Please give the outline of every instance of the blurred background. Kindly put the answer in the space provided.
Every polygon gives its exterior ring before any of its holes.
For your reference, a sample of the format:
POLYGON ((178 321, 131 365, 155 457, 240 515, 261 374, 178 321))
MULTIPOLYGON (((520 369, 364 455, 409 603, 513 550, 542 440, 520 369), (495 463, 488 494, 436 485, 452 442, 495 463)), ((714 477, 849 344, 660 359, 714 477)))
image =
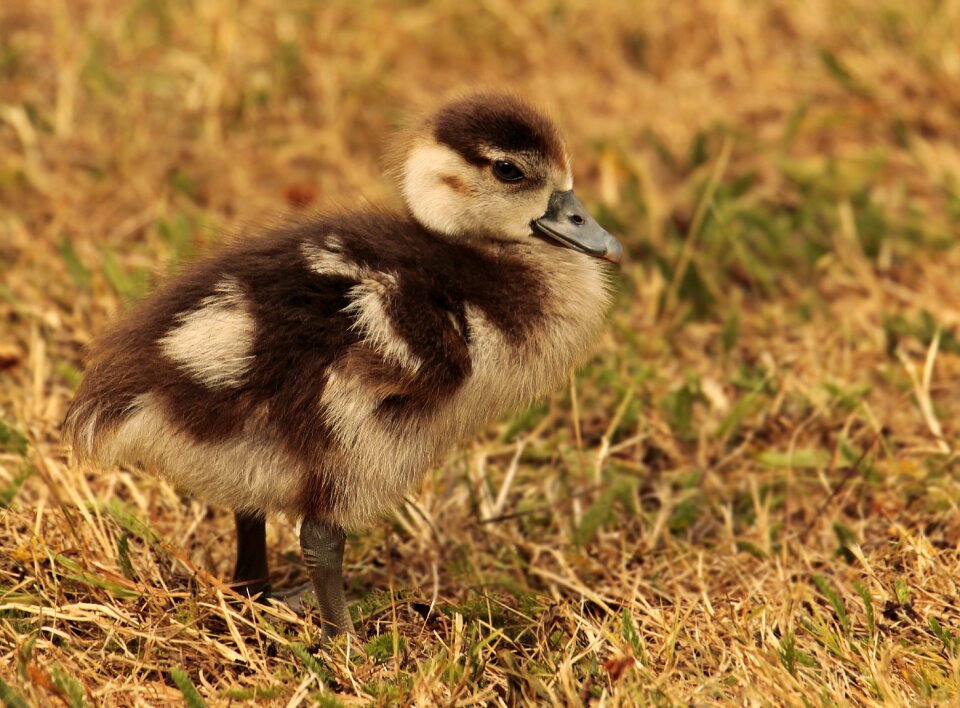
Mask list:
MULTIPOLYGON (((0 8, 0 648, 3 683, 36 704, 53 698, 122 704, 158 702, 197 691, 209 702, 258 698, 290 705, 326 697, 403 702, 775 701, 907 702, 948 700, 960 687, 960 489, 957 459, 960 376, 960 3, 956 0, 598 0, 318 2, 303 0, 6 0, 0 8), (59 426, 92 338, 174 268, 235 235, 332 206, 397 200, 381 172, 384 141, 404 118, 456 91, 478 87, 513 88, 554 115, 569 139, 578 194, 628 249, 610 328, 595 359, 556 397, 497 425, 429 475, 415 503, 350 545, 352 591, 369 632, 355 664, 322 663, 305 653, 318 634, 310 622, 228 609, 215 579, 228 577, 232 555, 231 520, 133 471, 72 468, 59 441, 59 426)), ((296 540, 279 525, 271 561, 279 573, 297 573, 296 540)))

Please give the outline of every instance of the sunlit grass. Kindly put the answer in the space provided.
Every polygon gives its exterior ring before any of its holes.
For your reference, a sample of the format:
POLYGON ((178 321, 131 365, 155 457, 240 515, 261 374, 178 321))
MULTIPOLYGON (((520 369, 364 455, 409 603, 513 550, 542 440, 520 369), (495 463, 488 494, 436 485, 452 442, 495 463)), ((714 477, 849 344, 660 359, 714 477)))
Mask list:
MULTIPOLYGON (((960 188, 959 7, 956 2, 543 2, 310 3, 306 1, 37 3, 13 0, 0 8, 0 699, 10 705, 201 704, 488 703, 947 703, 960 693, 960 483, 957 457, 960 378, 960 188), (225 239, 329 206, 395 198, 379 175, 383 138, 408 115, 447 92, 478 84, 512 86, 552 109, 570 137, 579 192, 628 249, 609 330, 566 391, 506 419, 454 451, 405 508, 348 543, 348 590, 360 635, 321 651, 316 621, 239 600, 226 586, 233 555, 232 520, 133 470, 92 470, 69 465, 57 431, 81 372, 83 349, 108 322, 174 270, 225 239)), ((277 586, 304 579, 290 523, 271 524, 271 560, 277 586)))

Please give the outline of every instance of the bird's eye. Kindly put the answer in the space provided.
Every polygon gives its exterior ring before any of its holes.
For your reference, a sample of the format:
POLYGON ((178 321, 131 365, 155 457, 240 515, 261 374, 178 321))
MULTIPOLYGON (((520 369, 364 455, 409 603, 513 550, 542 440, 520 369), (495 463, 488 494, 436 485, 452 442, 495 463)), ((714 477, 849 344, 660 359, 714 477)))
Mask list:
POLYGON ((504 160, 498 160, 493 163, 493 174, 500 180, 506 182, 513 182, 518 181, 524 178, 523 172, 512 162, 504 160))

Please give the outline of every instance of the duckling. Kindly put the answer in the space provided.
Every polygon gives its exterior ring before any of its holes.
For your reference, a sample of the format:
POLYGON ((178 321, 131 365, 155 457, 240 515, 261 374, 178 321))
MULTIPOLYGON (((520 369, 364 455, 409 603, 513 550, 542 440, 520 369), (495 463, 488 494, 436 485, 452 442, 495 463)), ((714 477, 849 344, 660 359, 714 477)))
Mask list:
POLYGON ((328 214, 226 248, 196 264, 140 304, 92 347, 86 373, 66 415, 64 432, 77 458, 105 465, 124 463, 153 472, 195 497, 234 510, 237 532, 235 583, 254 596, 269 591, 264 518, 275 513, 300 522, 300 543, 317 601, 325 638, 353 630, 344 593, 342 567, 346 530, 364 527, 400 501, 449 448, 508 410, 542 396, 561 385, 568 370, 588 354, 603 323, 610 298, 608 268, 622 259, 620 242, 599 226, 573 192, 570 159, 556 125, 514 94, 478 93, 446 103, 407 135, 400 153, 398 183, 406 209, 367 208, 328 214))

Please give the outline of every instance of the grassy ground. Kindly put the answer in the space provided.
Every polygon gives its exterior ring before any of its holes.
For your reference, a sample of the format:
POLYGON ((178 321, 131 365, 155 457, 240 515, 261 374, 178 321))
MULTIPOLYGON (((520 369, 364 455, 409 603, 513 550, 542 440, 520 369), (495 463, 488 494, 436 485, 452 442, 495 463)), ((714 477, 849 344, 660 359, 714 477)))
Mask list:
MULTIPOLYGON (((7 0, 0 5, 0 695, 9 704, 187 704, 498 703, 937 703, 960 694, 960 305, 960 49, 960 3, 956 0, 741 0, 551 1, 405 2, 274 0, 7 0), (318 654, 318 625, 281 611, 236 602, 223 584, 233 561, 232 520, 135 471, 71 467, 57 434, 90 338, 170 269, 231 233, 250 231, 284 213, 391 196, 377 168, 383 138, 404 114, 449 90, 479 83, 513 86, 553 110, 571 137, 579 192, 629 249, 618 302, 596 358, 551 399, 491 428, 430 473, 410 505, 349 543, 348 570, 361 637, 318 654)), ((300 562, 292 529, 278 522, 270 527, 276 584, 299 578, 300 562)))

